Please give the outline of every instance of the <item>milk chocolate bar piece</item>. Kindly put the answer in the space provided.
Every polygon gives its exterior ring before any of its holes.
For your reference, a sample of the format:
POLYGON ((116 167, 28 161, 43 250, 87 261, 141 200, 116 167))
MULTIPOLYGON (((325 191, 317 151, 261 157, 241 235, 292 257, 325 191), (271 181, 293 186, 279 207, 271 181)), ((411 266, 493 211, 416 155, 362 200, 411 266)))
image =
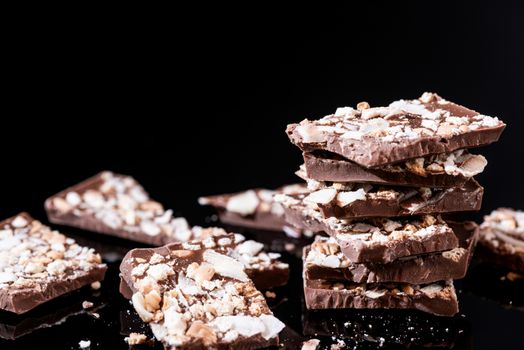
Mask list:
POLYGON ((276 190, 258 188, 240 192, 202 197, 198 199, 199 204, 213 206, 217 211, 221 222, 235 226, 264 230, 275 231, 289 231, 289 228, 285 220, 283 208, 272 199, 275 194, 302 191, 306 190, 305 186, 296 184, 281 187, 276 190))
MULTIPOLYGON (((200 235, 203 239, 191 242, 167 244, 166 249, 170 251, 190 248, 193 249, 203 249, 206 247, 212 247, 222 254, 227 255, 241 262, 244 266, 246 273, 258 289, 269 289, 287 284, 289 277, 289 265, 280 261, 280 254, 271 252, 267 253, 263 251, 263 244, 252 240, 245 240, 245 237, 239 234, 230 234, 219 228, 205 228, 200 235)), ((127 285, 125 281, 121 279, 120 290, 124 297, 131 299, 132 293, 132 287, 127 285)))
POLYGON ((303 152, 304 164, 300 169, 308 178, 320 181, 366 183, 385 185, 418 187, 441 188, 460 187, 472 177, 482 172, 487 164, 486 159, 480 155, 473 155, 465 150, 460 150, 447 154, 443 154, 414 159, 398 163, 386 165, 379 168, 366 168, 333 153, 323 151, 303 152))
POLYGON ((318 206, 324 217, 335 217, 341 219, 348 219, 378 217, 388 217, 429 214, 459 212, 480 210, 484 190, 474 179, 470 179, 463 187, 457 188, 440 189, 397 187, 383 187, 378 185, 362 184, 319 182, 308 178, 308 185, 311 189, 310 193, 291 194, 287 196, 296 200, 314 204, 318 206))
POLYGON ((278 333, 286 326, 273 316, 262 294, 257 290, 245 271, 243 264, 227 255, 222 254, 224 247, 231 244, 231 237, 223 237, 216 242, 212 239, 202 241, 202 245, 189 243, 179 244, 152 249, 134 249, 127 254, 120 267, 121 276, 134 292, 132 296, 133 306, 143 321, 149 323, 152 331, 156 338, 163 343, 166 349, 255 349, 278 345, 278 333))
POLYGON ((157 246, 177 241, 188 241, 195 238, 185 218, 173 218, 173 210, 165 210, 161 204, 151 199, 140 184, 132 177, 105 171, 90 178, 47 199, 45 203, 45 207, 49 220, 54 223, 70 226, 157 246))
POLYGON ((458 240, 452 229, 438 216, 426 215, 422 217, 402 218, 395 219, 379 218, 358 221, 342 220, 332 217, 325 219, 318 209, 305 205, 299 201, 295 202, 289 201, 284 198, 282 202, 286 213, 286 218, 289 223, 298 227, 316 232, 324 232, 333 237, 340 246, 341 252, 353 263, 369 262, 382 263, 387 263, 402 257, 455 249, 459 246, 458 240))
POLYGON ((415 285, 407 284, 365 284, 334 282, 322 280, 310 280, 305 275, 304 282, 305 301, 307 309, 338 309, 342 308, 365 309, 375 309, 379 308, 390 309, 414 309, 441 316, 454 316, 458 311, 458 302, 452 280, 438 282, 430 284, 415 285))
POLYGON ((524 273, 524 213, 523 211, 506 208, 499 208, 484 218, 484 222, 481 225, 479 244, 478 250, 480 258, 486 261, 506 268, 515 272, 524 273))
POLYGON ((16 216, 0 222, 0 309, 19 314, 24 313, 50 300, 94 282, 103 280, 107 267, 101 261, 100 256, 91 249, 77 245, 73 239, 69 238, 31 218, 27 213, 22 213, 16 216))
POLYGON ((291 141, 304 151, 325 150, 339 155, 364 167, 375 167, 430 155, 452 152, 459 149, 476 147, 496 142, 506 125, 497 118, 482 115, 477 112, 448 101, 433 93, 425 93, 417 100, 400 100, 392 103, 387 107, 368 108, 368 103, 359 104, 358 109, 348 107, 340 108, 333 114, 318 120, 310 121, 306 119, 298 124, 289 124, 286 131, 291 141))
POLYGON ((321 279, 333 281, 347 281, 359 283, 370 283, 393 282, 416 284, 426 284, 442 280, 463 278, 467 271, 478 237, 478 225, 472 222, 448 223, 458 238, 460 246, 451 250, 401 258, 387 264, 367 263, 352 264, 342 253, 338 244, 334 238, 317 236, 312 246, 304 248, 304 266, 307 279, 321 279))

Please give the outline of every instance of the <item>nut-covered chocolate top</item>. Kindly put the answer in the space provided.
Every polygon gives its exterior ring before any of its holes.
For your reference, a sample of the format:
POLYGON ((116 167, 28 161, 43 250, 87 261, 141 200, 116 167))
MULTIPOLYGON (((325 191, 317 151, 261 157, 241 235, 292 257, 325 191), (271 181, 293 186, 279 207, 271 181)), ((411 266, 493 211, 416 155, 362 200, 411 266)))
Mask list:
POLYGON ((184 348, 190 345, 208 347, 218 344, 241 344, 257 338, 267 340, 275 338, 285 325, 273 316, 262 295, 255 287, 245 272, 243 264, 226 254, 236 244, 234 234, 223 236, 211 236, 201 241, 172 244, 165 247, 153 249, 136 249, 127 254, 122 263, 121 269, 124 280, 131 279, 133 288, 136 292, 131 299, 138 314, 145 322, 149 322, 155 336, 167 346, 184 348))
POLYGON ((433 93, 424 93, 419 99, 395 101, 387 107, 378 107, 370 108, 368 104, 360 104, 356 110, 350 107, 338 108, 334 114, 312 121, 306 119, 298 124, 288 125, 288 133, 292 141, 304 150, 323 149, 342 155, 348 159, 367 167, 377 166, 432 154, 450 152, 460 148, 479 146, 496 141, 505 124, 497 118, 484 115, 448 101, 433 93), (465 140, 474 134, 478 135, 491 130, 499 130, 495 135, 471 137, 471 140, 465 140))
POLYGON ((263 188, 252 189, 236 193, 202 197, 198 199, 199 204, 204 205, 211 205, 242 216, 248 216, 253 215, 258 212, 269 212, 276 216, 283 216, 284 214, 283 209, 280 204, 274 202, 273 198, 275 194, 294 192, 304 187, 300 185, 294 184, 281 187, 277 190, 261 189, 263 188))
POLYGON ((523 211, 506 208, 500 208, 495 210, 489 215, 485 216, 484 221, 481 225, 481 235, 480 239, 482 243, 492 245, 495 249, 499 249, 509 253, 524 253, 524 213, 523 211))
POLYGON ((37 290, 44 292, 51 285, 58 282, 62 283, 89 274, 93 269, 106 268, 101 262, 101 257, 90 248, 80 246, 73 240, 33 219, 27 213, 22 213, 0 223, 0 291, 5 289, 9 293, 37 290))
POLYGON ((107 170, 86 181, 83 186, 76 186, 74 190, 67 190, 56 196, 52 197, 46 202, 45 206, 61 215, 72 215, 76 217, 91 217, 114 230, 123 230, 130 233, 143 234, 150 236, 166 236, 165 241, 188 241, 196 238, 184 217, 174 218, 172 210, 165 210, 161 204, 151 199, 142 186, 133 177, 112 173, 107 170))

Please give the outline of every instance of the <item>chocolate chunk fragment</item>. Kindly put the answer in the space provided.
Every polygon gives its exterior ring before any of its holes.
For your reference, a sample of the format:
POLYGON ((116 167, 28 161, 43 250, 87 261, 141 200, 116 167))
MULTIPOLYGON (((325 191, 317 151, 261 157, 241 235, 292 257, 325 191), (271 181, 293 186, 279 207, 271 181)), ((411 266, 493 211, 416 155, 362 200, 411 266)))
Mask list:
POLYGON ((176 241, 187 241, 195 239, 187 222, 184 218, 173 218, 173 210, 165 210, 161 204, 151 199, 140 184, 132 177, 104 171, 47 199, 45 203, 45 207, 49 220, 54 223, 70 226, 157 246, 176 241))
POLYGON ((524 272, 524 212, 507 208, 499 208, 484 218, 484 222, 481 225, 478 253, 481 258, 486 261, 506 268, 516 272, 524 272))
POLYGON ((348 281, 362 283, 397 282, 415 284, 425 284, 448 279, 459 279, 465 277, 478 237, 478 226, 472 222, 448 223, 458 238, 460 246, 451 250, 401 258, 387 264, 367 263, 351 263, 342 253, 338 244, 334 238, 317 236, 312 246, 304 249, 304 266, 307 279, 321 279, 333 281, 348 281))
MULTIPOLYGON (((308 187, 312 190, 308 193, 288 194, 289 199, 301 201, 309 205, 317 205, 324 217, 335 217, 341 219, 348 219, 378 217, 389 217, 471 211, 480 209, 484 190, 474 179, 470 179, 463 187, 442 189, 395 187, 383 187, 378 185, 362 184, 320 182, 308 179, 308 187)), ((286 198, 281 195, 276 198, 286 198)))
POLYGON ((417 100, 400 100, 392 103, 387 107, 368 108, 361 111, 348 107, 338 109, 334 114, 315 121, 304 120, 298 124, 290 124, 287 128, 287 133, 291 141, 304 151, 323 150, 338 154, 349 160, 366 167, 370 168, 435 154, 449 153, 459 149, 476 147, 496 142, 506 125, 497 118, 482 115, 477 112, 448 101, 433 93, 425 93, 417 100))
POLYGON ((337 309, 341 308, 370 309, 382 308, 389 309, 414 309, 441 316, 454 316, 458 311, 458 302, 452 280, 420 285, 402 284, 365 284, 334 282, 322 280, 309 280, 306 275, 304 279, 304 292, 307 309, 337 309))
POLYGON ((306 186, 296 185, 288 185, 275 190, 271 190, 258 188, 236 193, 225 194, 202 197, 199 198, 199 204, 204 205, 210 205, 217 209, 221 222, 235 226, 274 231, 283 231, 287 224, 284 217, 284 211, 280 204, 274 202, 273 197, 275 194, 282 193, 295 192, 300 189, 304 190, 306 186))
POLYGON ((333 217, 325 218, 318 209, 294 198, 281 196, 277 198, 284 206, 287 221, 292 225, 315 232, 324 232, 333 237, 336 241, 344 255, 353 263, 368 262, 387 263, 402 257, 454 249, 458 247, 458 240, 452 229, 438 216, 427 215, 422 217, 401 218, 395 219, 378 218, 365 220, 343 220, 333 217))
POLYGON ((254 349, 278 345, 278 332, 284 328, 284 324, 274 317, 263 297, 246 274, 243 264, 227 255, 222 254, 225 247, 230 244, 231 236, 225 237, 212 237, 199 243, 174 244, 154 249, 135 249, 129 252, 124 259, 121 266, 121 276, 133 291, 132 300, 134 308, 143 321, 149 324, 154 335, 167 349, 233 348, 254 349))
POLYGON ((27 213, 23 213, 0 222, 0 309, 19 314, 24 313, 50 300, 94 282, 103 280, 107 267, 101 261, 100 255, 89 248, 80 246, 73 240, 31 218, 27 213))

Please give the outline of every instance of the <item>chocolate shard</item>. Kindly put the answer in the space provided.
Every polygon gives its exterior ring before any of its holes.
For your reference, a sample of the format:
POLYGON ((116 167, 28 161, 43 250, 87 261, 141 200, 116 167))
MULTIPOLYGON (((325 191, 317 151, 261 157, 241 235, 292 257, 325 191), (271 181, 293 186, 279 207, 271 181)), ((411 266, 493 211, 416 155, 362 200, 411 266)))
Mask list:
MULTIPOLYGON (((246 273, 258 289, 269 289, 287 284, 289 277, 289 265, 284 263, 279 260, 280 254, 271 252, 267 253, 263 251, 263 244, 252 240, 245 240, 245 237, 239 234, 230 234, 219 228, 206 228, 200 235, 203 239, 194 241, 182 243, 173 243, 160 248, 160 254, 166 256, 171 252, 179 250, 189 249, 194 250, 199 249, 212 248, 221 253, 237 260, 243 264, 246 273)), ((128 283, 130 279, 125 279, 123 274, 120 286, 120 291, 126 298, 130 298, 134 291, 132 285, 128 283)), ((143 254, 143 250, 131 250, 122 261, 129 261, 129 257, 135 254, 143 254)), ((150 252, 157 252, 153 248, 150 252)), ((128 265, 122 264, 122 268, 128 265)))
POLYGON ((403 162, 383 166, 379 168, 366 168, 333 153, 323 151, 303 152, 304 164, 299 171, 309 178, 319 181, 365 183, 385 185, 419 187, 440 188, 461 187, 472 177, 482 172, 487 164, 486 160, 483 156, 470 154, 465 150, 459 150, 449 154, 443 154, 414 159, 403 162))
POLYGON ((472 222, 456 223, 447 222, 459 239, 459 247, 451 250, 401 258, 387 264, 367 263, 351 263, 342 253, 335 239, 317 236, 312 246, 304 248, 304 263, 305 273, 308 279, 322 279, 332 281, 347 281, 359 283, 375 283, 392 282, 416 284, 426 284, 449 279, 459 279, 465 276, 478 238, 479 226, 472 222))
POLYGON ((378 218, 363 220, 344 220, 333 217, 325 218, 319 210, 313 206, 306 205, 301 201, 285 196, 275 198, 282 203, 285 210, 287 221, 292 225, 315 232, 324 232, 333 237, 340 247, 343 254, 353 263, 369 262, 382 263, 387 263, 403 257, 455 249, 459 246, 458 240, 452 229, 438 216, 426 215, 422 217, 398 218, 387 219, 383 218, 378 218))
POLYGON ((359 284, 348 282, 332 282, 324 280, 311 280, 304 276, 304 285, 305 302, 308 309, 339 309, 343 308, 364 309, 414 309, 440 316, 454 316, 458 311, 458 302, 452 280, 438 282, 430 284, 415 285, 407 284, 359 284))
POLYGON ((289 198, 317 205, 324 217, 335 217, 341 219, 349 219, 379 217, 392 217, 414 215, 461 212, 479 210, 481 205, 484 190, 474 179, 470 179, 463 187, 442 189, 395 187, 364 184, 319 182, 307 178, 309 188, 311 189, 309 193, 289 194, 289 198))
POLYGON ((224 248, 231 243, 231 235, 217 239, 208 239, 196 244, 190 243, 175 244, 153 249, 134 249, 127 254, 121 265, 121 277, 134 292, 132 296, 133 305, 141 319, 149 324, 155 337, 164 344, 165 349, 256 349, 278 345, 278 335, 285 325, 273 316, 263 297, 246 274, 243 264, 223 253, 224 248))
POLYGON ((19 314, 24 313, 50 300, 94 282, 103 281, 107 266, 101 262, 100 256, 91 249, 77 245, 73 239, 69 238, 31 218, 27 213, 23 213, 0 222, 0 309, 19 314))
POLYGON ((151 199, 145 190, 136 180, 129 176, 116 174, 108 171, 104 171, 47 199, 45 203, 45 207, 49 220, 54 223, 70 226, 157 246, 177 241, 187 241, 196 239, 186 220, 182 218, 173 218, 173 211, 164 209, 161 204, 151 199))
POLYGON ((391 103, 388 107, 367 108, 363 110, 356 110, 350 107, 340 108, 334 114, 315 121, 304 120, 298 124, 289 124, 286 131, 291 141, 304 151, 323 150, 338 154, 349 160, 368 168, 381 166, 406 160, 436 154, 449 153, 459 149, 483 146, 497 141, 506 124, 496 118, 482 115, 477 112, 448 101, 433 93, 425 93, 417 100, 402 100, 391 103))
POLYGON ((485 217, 481 227, 478 252, 481 259, 487 262, 504 267, 512 271, 517 272, 524 273, 524 211, 507 208, 500 208, 495 210, 489 215, 485 217))
POLYGON ((287 224, 285 220, 283 208, 277 203, 273 201, 273 195, 280 193, 297 192, 295 191, 306 188, 301 185, 287 185, 274 190, 259 188, 252 189, 240 192, 201 197, 198 200, 199 204, 213 206, 217 211, 221 222, 235 226, 264 230, 275 231, 285 231, 287 224))

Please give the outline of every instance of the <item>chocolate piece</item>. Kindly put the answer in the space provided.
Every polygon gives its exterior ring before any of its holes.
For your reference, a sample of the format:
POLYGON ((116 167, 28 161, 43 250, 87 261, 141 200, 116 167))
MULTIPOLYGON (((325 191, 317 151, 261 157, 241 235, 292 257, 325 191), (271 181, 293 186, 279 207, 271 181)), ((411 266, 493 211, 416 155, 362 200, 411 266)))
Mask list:
POLYGON ((325 217, 335 217, 341 219, 347 219, 377 217, 389 217, 428 214, 459 212, 479 210, 481 205, 484 189, 472 178, 461 188, 438 189, 397 187, 385 187, 367 184, 339 183, 326 183, 308 179, 308 187, 312 190, 308 193, 292 194, 286 195, 292 200, 302 201, 317 206, 325 217))
POLYGON ((424 93, 418 100, 402 100, 391 103, 388 107, 368 108, 361 111, 349 107, 339 108, 334 114, 315 121, 304 120, 299 124, 289 124, 286 131, 291 141, 304 151, 323 150, 333 152, 365 167, 375 167, 434 154, 449 153, 459 149, 476 147, 496 142, 506 125, 496 118, 487 116, 445 100, 433 93, 424 93))
POLYGON ((524 212, 507 208, 501 208, 493 211, 490 215, 485 217, 481 227, 478 252, 480 257, 486 261, 506 268, 518 272, 524 272, 524 212))
MULTIPOLYGON (((289 265, 279 261, 280 254, 276 253, 267 253, 263 251, 263 244, 250 240, 245 240, 245 237, 239 234, 229 234, 219 228, 202 229, 203 232, 199 234, 204 239, 195 241, 183 243, 173 243, 165 246, 165 252, 187 249, 193 250, 197 249, 212 248, 224 255, 227 255, 237 260, 243 264, 246 273, 255 284, 258 289, 268 289, 286 284, 289 278, 289 265)), ((126 298, 130 298, 134 291, 131 286, 126 284, 130 281, 122 280, 120 286, 120 291, 126 298)), ((122 260, 126 260, 129 254, 122 260)))
POLYGON ((364 284, 333 282, 322 280, 311 280, 304 276, 304 285, 305 302, 308 309, 336 309, 340 308, 371 309, 381 308, 414 309, 441 316, 454 316, 458 311, 458 302, 452 280, 423 285, 399 284, 364 284))
POLYGON ((343 254, 353 263, 368 262, 387 263, 402 257, 454 249, 458 247, 458 240, 452 229, 439 217, 428 215, 421 217, 391 219, 379 218, 356 221, 338 219, 334 217, 325 218, 318 209, 313 206, 309 206, 300 201, 292 200, 285 196, 277 196, 276 200, 280 201, 284 207, 287 221, 292 225, 315 232, 324 232, 333 237, 340 246, 343 254))
POLYGON ((487 163, 486 159, 482 156, 469 154, 466 150, 459 150, 452 153, 418 158, 404 162, 388 165, 378 168, 366 168, 335 154, 323 151, 303 152, 304 164, 300 170, 308 178, 320 181, 340 182, 369 183, 385 185, 439 188, 460 187, 473 176, 482 172, 487 163))
POLYGON ((343 255, 335 239, 317 236, 312 246, 304 248, 304 266, 307 279, 321 279, 333 281, 348 281, 362 283, 397 282, 415 284, 425 284, 448 279, 459 279, 465 277, 478 237, 478 226, 472 222, 448 223, 459 240, 460 247, 447 251, 402 258, 386 264, 367 263, 353 264, 343 255))
POLYGON ((101 263, 101 257, 91 249, 77 245, 73 239, 68 238, 33 219, 26 213, 22 213, 16 216, 0 222, 0 309, 19 314, 24 313, 50 300, 94 282, 103 280, 107 267, 101 263))
POLYGON ((190 243, 170 245, 154 249, 134 249, 127 254, 121 265, 121 276, 135 292, 132 297, 133 306, 143 321, 149 323, 155 337, 164 344, 166 349, 202 349, 206 348, 223 349, 237 348, 246 349, 254 349, 278 345, 278 333, 286 326, 273 316, 262 295, 255 287, 244 271, 244 266, 238 261, 222 253, 225 247, 231 244, 232 235, 216 239, 211 237, 197 244, 190 243), (171 249, 175 247, 185 249, 171 249))
POLYGON ((204 205, 210 205, 216 208, 221 222, 235 226, 274 231, 281 231, 285 230, 286 224, 282 207, 273 201, 273 196, 278 193, 286 193, 289 191, 295 192, 301 189, 305 189, 305 186, 299 185, 284 186, 274 191, 272 190, 258 188, 236 193, 202 197, 198 199, 199 204, 204 205))
POLYGON ((94 176, 47 199, 45 203, 45 207, 49 220, 54 223, 70 226, 157 246, 176 241, 187 241, 199 238, 194 236, 185 218, 172 218, 173 210, 165 210, 160 203, 153 201, 138 182, 131 177, 105 171, 94 176))

